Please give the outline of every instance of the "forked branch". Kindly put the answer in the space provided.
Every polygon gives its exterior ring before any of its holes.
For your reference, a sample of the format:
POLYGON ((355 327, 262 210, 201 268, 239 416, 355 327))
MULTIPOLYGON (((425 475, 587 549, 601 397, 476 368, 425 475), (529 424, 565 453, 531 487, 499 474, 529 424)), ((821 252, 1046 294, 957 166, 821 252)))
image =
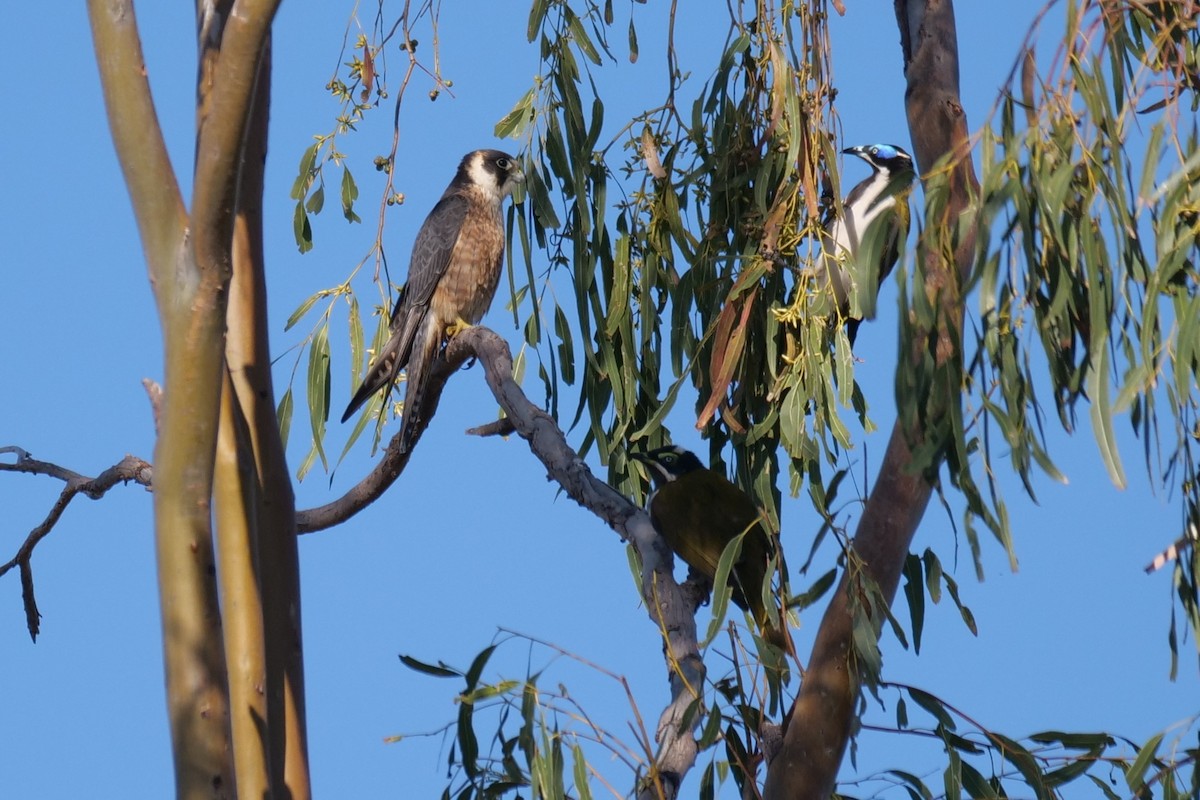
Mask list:
POLYGON ((17 566, 21 575, 23 603, 30 635, 35 641, 39 631, 39 615, 34 594, 31 561, 36 545, 51 532, 74 497, 81 493, 93 500, 101 498, 115 485, 132 481, 150 488, 154 469, 148 462, 131 455, 125 456, 121 461, 94 477, 85 476, 55 464, 34 459, 28 452, 17 446, 0 446, 0 453, 13 453, 17 459, 11 463, 0 463, 0 471, 50 476, 63 481, 65 485, 44 520, 30 532, 13 558, 0 566, 0 577, 17 566))

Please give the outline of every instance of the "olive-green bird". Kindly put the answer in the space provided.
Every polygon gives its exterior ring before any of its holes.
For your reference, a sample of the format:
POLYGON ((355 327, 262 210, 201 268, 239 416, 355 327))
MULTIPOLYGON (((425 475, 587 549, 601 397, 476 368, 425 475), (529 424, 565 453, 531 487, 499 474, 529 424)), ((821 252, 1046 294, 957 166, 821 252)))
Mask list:
POLYGON ((748 612, 777 646, 782 639, 778 632, 770 629, 762 595, 762 588, 774 549, 757 506, 749 496, 719 473, 704 467, 696 455, 678 446, 667 446, 631 456, 649 466, 655 488, 646 504, 652 523, 678 556, 695 572, 713 582, 723 550, 736 537, 746 531, 740 555, 729 576, 733 602, 748 612))

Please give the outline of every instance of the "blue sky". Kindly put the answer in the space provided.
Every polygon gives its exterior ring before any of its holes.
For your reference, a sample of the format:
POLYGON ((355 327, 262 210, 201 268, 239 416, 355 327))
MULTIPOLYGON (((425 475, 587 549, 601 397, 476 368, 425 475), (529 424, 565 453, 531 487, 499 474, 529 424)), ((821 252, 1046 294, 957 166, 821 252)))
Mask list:
MULTIPOLYGON (((643 717, 654 720, 667 694, 657 634, 642 610, 617 536, 555 490, 521 441, 463 437, 462 430, 496 416, 478 368, 456 375, 406 474, 380 501, 340 528, 301 539, 311 756, 316 793, 334 797, 433 796, 443 787, 448 744, 436 735, 385 744, 385 737, 436 730, 454 717, 457 683, 422 677, 400 666, 398 653, 463 667, 504 628, 546 640, 628 678, 643 717)), ((975 582, 968 552, 935 502, 913 547, 933 547, 954 571, 981 632, 971 637, 946 601, 930 610, 920 658, 884 636, 885 676, 938 694, 989 727, 1017 737, 1043 729, 1114 731, 1139 741, 1200 711, 1194 644, 1183 641, 1180 679, 1168 682, 1169 571, 1146 577, 1141 566, 1179 530, 1175 499, 1152 492, 1142 469, 1141 448, 1119 423, 1130 488, 1122 493, 1110 485, 1086 425, 1073 439, 1052 431, 1051 452, 1071 485, 1036 480, 1041 506, 1027 501, 1015 480, 1005 480, 1020 568, 1015 574, 995 542, 984 541, 985 583, 975 582)), ((0 130, 7 166, 0 202, 0 283, 6 303, 0 345, 9 387, 0 399, 0 442, 93 475, 130 453, 152 456, 152 422, 140 380, 162 376, 158 325, 127 198, 106 128, 85 13, 78 3, 51 21, 36 4, 15 4, 0 38, 8 122, 0 130)), ((35 646, 27 639, 16 574, 0 579, 0 680, 8 691, 0 726, 0 761, 6 796, 54 799, 81 796, 163 797, 171 791, 149 494, 133 486, 116 489, 100 502, 77 499, 37 553, 33 566, 44 631, 35 646)), ((380 182, 369 163, 390 141, 390 110, 379 110, 343 146, 359 179, 364 225, 348 226, 333 207, 315 221, 316 249, 301 256, 292 241, 289 190, 300 154, 337 112, 326 91, 350 4, 294 0, 283 5, 276 30, 274 103, 266 205, 273 350, 282 355, 304 332, 283 332, 283 320, 310 293, 341 281, 369 247, 380 182)), ((528 88, 537 69, 537 47, 524 44, 525 4, 474 3, 441 18, 442 67, 457 95, 429 103, 419 78, 405 106, 396 181, 408 201, 391 211, 386 243, 393 268, 402 274, 412 237, 467 150, 498 145, 492 126, 528 88)), ((882 141, 908 145, 898 34, 889 5, 851 2, 847 18, 833 20, 834 68, 845 145, 882 141)), ((156 103, 186 195, 190 190, 193 58, 191 5, 144 3, 139 7, 156 103)), ((972 126, 982 124, 1039 4, 1022 0, 999 14, 970 1, 958 4, 964 103, 972 126)), ((618 685, 544 648, 511 639, 496 655, 492 679, 545 667, 547 688, 563 682, 596 719, 623 737, 630 711, 618 685)), ((863 437, 855 457, 878 465, 889 429, 894 348, 887 315, 860 333, 858 352, 879 432, 863 437)), ((51 505, 60 487, 48 478, 0 474, 0 561, 7 560, 51 505)), ((604 69, 635 108, 641 84, 657 99, 666 68, 650 47, 666 7, 635 5, 643 60, 604 69)), ((864 772, 893 766, 925 775, 942 761, 937 747, 864 733, 857 754, 864 772)), ((322 504, 350 486, 371 467, 362 445, 330 479, 315 470, 297 489, 300 508, 322 504)), ((706 48, 721 43, 725 2, 710 1, 711 13, 686 19, 680 31, 703 81, 706 48)), ((805 553, 820 523, 803 499, 784 501, 784 546, 805 553)), ((348 399, 346 348, 334 344, 334 409, 348 399)), ((689 421, 690 397, 673 423, 681 444, 700 448, 689 421)), ((305 454, 307 423, 298 416, 289 453, 293 471, 305 454)), ((517 346, 501 293, 488 322, 517 346)), ((796 636, 804 654, 820 616, 810 611, 796 636)), ((350 426, 331 424, 330 450, 339 451, 350 426)), ((624 791, 630 780, 616 765, 598 765, 624 791)), ((365 305, 376 297, 366 272, 355 282, 365 305)), ((294 356, 279 359, 277 392, 285 386, 294 356)), ((894 717, 890 701, 867 718, 884 725, 894 717)), ((862 178, 861 165, 847 164, 846 181, 862 178)))

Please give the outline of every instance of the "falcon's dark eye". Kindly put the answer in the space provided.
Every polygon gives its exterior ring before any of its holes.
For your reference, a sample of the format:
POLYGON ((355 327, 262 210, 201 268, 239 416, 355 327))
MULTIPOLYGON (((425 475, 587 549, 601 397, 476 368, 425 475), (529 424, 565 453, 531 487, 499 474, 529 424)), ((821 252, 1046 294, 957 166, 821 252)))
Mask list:
POLYGON ((511 163, 509 159, 501 157, 497 159, 495 163, 500 168, 504 170, 510 169, 511 163))

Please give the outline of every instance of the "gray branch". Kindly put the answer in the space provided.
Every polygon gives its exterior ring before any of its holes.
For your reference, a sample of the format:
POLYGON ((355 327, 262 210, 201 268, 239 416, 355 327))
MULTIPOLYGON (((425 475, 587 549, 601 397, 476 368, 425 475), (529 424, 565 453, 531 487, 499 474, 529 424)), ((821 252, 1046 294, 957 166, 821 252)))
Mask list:
POLYGON ((93 478, 85 476, 52 463, 36 460, 24 449, 13 445, 0 447, 0 454, 13 453, 16 458, 13 463, 0 462, 0 471, 50 476, 63 481, 65 485, 44 520, 30 532, 14 557, 0 567, 0 577, 17 566, 21 577, 23 602, 30 636, 35 642, 40 628, 40 617, 35 600, 31 562, 34 549, 52 530, 73 498, 81 493, 93 500, 101 498, 115 485, 132 481, 149 488, 153 478, 153 467, 147 462, 129 454, 119 462, 93 478))

